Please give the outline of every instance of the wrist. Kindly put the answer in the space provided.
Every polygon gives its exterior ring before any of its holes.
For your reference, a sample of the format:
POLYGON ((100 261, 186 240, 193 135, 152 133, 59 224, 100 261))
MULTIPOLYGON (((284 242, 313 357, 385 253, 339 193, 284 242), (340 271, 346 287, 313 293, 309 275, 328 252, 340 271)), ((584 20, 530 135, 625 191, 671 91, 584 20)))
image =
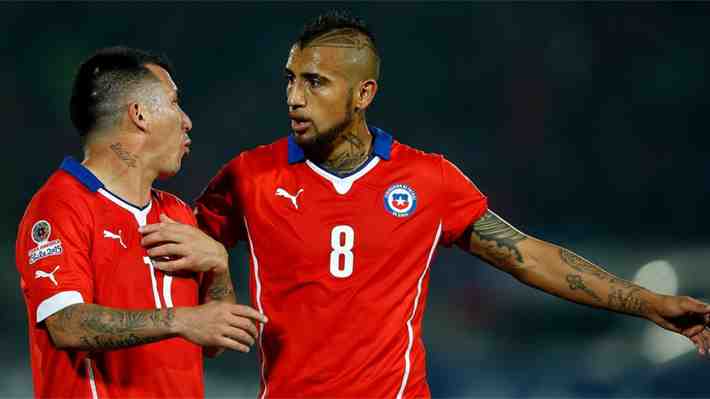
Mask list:
POLYGON ((170 333, 176 335, 184 337, 184 334, 187 330, 187 326, 189 318, 191 317, 192 309, 188 307, 178 307, 174 308, 175 313, 173 321, 169 327, 170 333))
POLYGON ((217 257, 216 262, 216 266, 213 267, 211 271, 215 274, 229 274, 229 256, 227 251, 223 246, 217 257))

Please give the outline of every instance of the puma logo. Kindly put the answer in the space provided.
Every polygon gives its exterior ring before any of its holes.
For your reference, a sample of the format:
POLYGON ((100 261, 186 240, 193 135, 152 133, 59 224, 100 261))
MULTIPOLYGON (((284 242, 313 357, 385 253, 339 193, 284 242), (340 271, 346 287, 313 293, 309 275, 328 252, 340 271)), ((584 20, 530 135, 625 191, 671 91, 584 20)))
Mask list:
POLYGON ((288 198, 296 209, 300 209, 297 203, 298 196, 304 191, 302 187, 299 191, 295 194, 297 195, 292 195, 282 188, 277 188, 275 194, 276 196, 280 196, 286 198, 288 198))
POLYGON ((61 266, 56 266, 52 272, 48 273, 41 270, 39 270, 35 271, 35 279, 44 278, 49 278, 53 283, 57 287, 58 283, 54 276, 54 274, 60 267, 61 266))
POLYGON ((115 234, 107 230, 103 230, 103 237, 106 238, 113 239, 117 239, 123 248, 127 248, 127 246, 123 243, 121 235, 122 234, 121 230, 118 230, 118 234, 115 234))

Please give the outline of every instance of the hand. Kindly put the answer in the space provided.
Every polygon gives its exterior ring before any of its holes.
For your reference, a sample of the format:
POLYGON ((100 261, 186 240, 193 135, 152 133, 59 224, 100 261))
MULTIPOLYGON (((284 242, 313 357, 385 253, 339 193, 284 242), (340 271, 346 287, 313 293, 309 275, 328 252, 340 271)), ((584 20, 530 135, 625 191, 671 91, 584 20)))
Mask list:
POLYGON ((176 222, 164 214, 160 214, 160 223, 143 226, 138 229, 144 236, 140 244, 148 248, 147 253, 153 260, 154 267, 167 272, 182 271, 206 272, 211 271, 220 272, 228 270, 228 255, 225 247, 194 226, 176 222))
POLYGON ((710 326, 710 305, 687 296, 668 296, 662 295, 656 306, 649 314, 649 318, 660 326, 668 330, 685 335, 694 343, 701 355, 706 355, 710 349, 710 326))
POLYGON ((248 353, 258 336, 257 322, 265 323, 269 320, 262 314, 248 306, 218 301, 214 301, 195 307, 176 308, 176 331, 179 335, 192 342, 207 348, 216 355, 218 351, 213 348, 225 348, 248 353))

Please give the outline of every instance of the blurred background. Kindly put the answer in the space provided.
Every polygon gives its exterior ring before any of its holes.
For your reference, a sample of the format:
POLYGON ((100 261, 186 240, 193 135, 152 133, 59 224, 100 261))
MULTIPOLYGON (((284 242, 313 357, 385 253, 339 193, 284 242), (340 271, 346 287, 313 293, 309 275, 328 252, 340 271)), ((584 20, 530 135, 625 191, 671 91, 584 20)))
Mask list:
MULTIPOLYGON (((5 330, 0 360, 0 397, 20 398, 32 395, 27 343, 27 319, 14 262, 15 229, 30 198, 67 154, 81 158, 81 150, 67 113, 72 78, 78 64, 99 47, 122 44, 166 53, 174 63, 183 106, 194 122, 192 151, 179 176, 159 185, 191 202, 221 165, 239 152, 288 134, 283 69, 288 49, 306 21, 329 8, 346 8, 372 24, 384 62, 380 90, 368 116, 369 122, 391 132, 398 141, 449 157, 489 196, 491 207, 521 230, 572 249, 618 274, 660 292, 710 298, 710 275, 707 271, 710 206, 707 71, 710 61, 710 3, 409 3, 117 3, 80 4, 0 3, 1 79, 0 106, 5 133, 5 155, 1 158, 4 187, 0 256, 6 266, 0 270, 1 324, 5 330)), ((424 326, 431 388, 434 397, 565 397, 683 398, 710 397, 710 360, 699 357, 682 337, 670 336, 648 322, 567 303, 527 287, 456 249, 442 249, 432 267, 430 296, 424 326)), ((232 353, 206 363, 207 397, 254 398, 258 390, 257 357, 232 353)), ((248 300, 245 247, 239 246, 233 254, 233 274, 241 300, 248 300)))

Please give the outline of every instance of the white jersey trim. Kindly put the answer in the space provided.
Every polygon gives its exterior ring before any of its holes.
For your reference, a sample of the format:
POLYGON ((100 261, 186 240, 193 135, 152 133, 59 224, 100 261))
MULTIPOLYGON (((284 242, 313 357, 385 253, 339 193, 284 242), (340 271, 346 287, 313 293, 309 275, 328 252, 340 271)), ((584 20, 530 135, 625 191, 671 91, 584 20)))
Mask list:
POLYGON ((396 397, 397 399, 401 399, 406 388, 411 368, 411 364, 410 355, 414 340, 414 336, 412 322, 417 310, 419 299, 421 295, 423 280, 429 269, 431 261, 441 235, 442 229, 442 224, 440 220, 432 246, 430 250, 425 268, 419 278, 417 286, 417 293, 415 297, 411 314, 406 323, 408 338, 408 345, 405 354, 405 367, 401 385, 396 397))
POLYGON ((84 303, 81 293, 77 291, 62 291, 46 299, 39 304, 36 311, 36 322, 40 323, 48 317, 57 312, 71 305, 79 303, 84 303))
POLYGON ((92 396, 92 399, 98 399, 97 389, 96 387, 95 378, 92 366, 91 359, 89 358, 85 358, 85 363, 87 371, 87 374, 89 378, 89 382, 92 396))
MULTIPOLYGON (((257 306, 260 313, 264 314, 264 312, 261 300, 261 284, 259 272, 259 266, 258 259, 255 252, 254 247, 249 229, 247 218, 244 216, 244 222, 248 240, 253 263, 256 290, 255 290, 257 306)), ((268 389, 265 378, 265 367, 266 361, 262 341, 264 327, 264 323, 260 323, 260 328, 258 340, 258 344, 260 349, 260 355, 261 364, 260 377, 264 388, 260 399, 265 399, 268 389)))
POLYGON ((107 190, 99 187, 98 192, 120 207, 132 213, 138 223, 139 226, 143 226, 146 224, 147 218, 152 206, 152 199, 144 209, 139 209, 116 196, 107 190))
POLYGON ((320 168, 309 160, 306 160, 306 164, 315 172, 332 183, 337 193, 343 195, 349 192, 354 182, 362 177, 375 167, 380 162, 380 158, 376 156, 370 160, 368 164, 355 174, 342 178, 334 175, 320 168))

